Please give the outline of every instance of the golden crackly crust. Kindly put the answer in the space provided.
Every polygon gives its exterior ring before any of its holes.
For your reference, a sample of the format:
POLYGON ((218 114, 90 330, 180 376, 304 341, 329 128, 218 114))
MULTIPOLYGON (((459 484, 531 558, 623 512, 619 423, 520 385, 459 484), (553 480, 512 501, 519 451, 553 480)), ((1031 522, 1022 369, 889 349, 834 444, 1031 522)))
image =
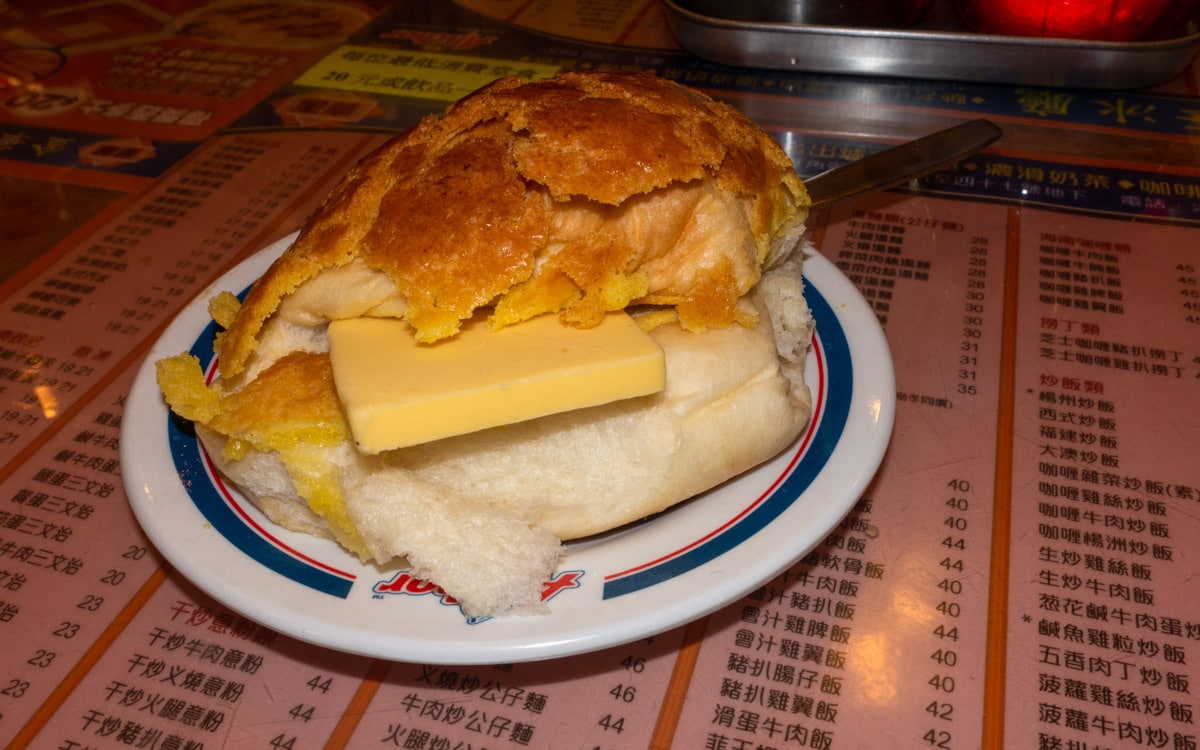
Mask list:
POLYGON ((157 361, 157 381, 173 411, 198 423, 225 439, 219 463, 240 461, 254 450, 262 454, 277 453, 297 493, 319 517, 337 540, 361 557, 368 555, 359 533, 348 516, 337 478, 336 468, 323 461, 313 460, 314 455, 350 440, 350 433, 341 409, 327 355, 296 351, 282 358, 239 391, 226 393, 218 386, 208 387, 198 360, 187 352, 157 361))
POLYGON ((427 118, 359 163, 330 194, 295 242, 255 285, 221 343, 221 373, 228 380, 243 372, 263 325, 287 295, 322 271, 359 260, 391 277, 407 306, 404 314, 422 341, 451 337, 478 306, 496 305, 494 324, 501 325, 556 311, 565 323, 587 327, 597 323, 605 311, 640 302, 676 306, 682 324, 692 331, 736 322, 736 300, 753 286, 777 232, 803 215, 809 200, 784 151, 742 114, 695 91, 644 73, 560 73, 553 79, 523 85, 516 79, 502 79, 457 102, 440 117, 427 118), (719 215, 736 203, 747 236, 715 251, 680 250, 647 240, 646 219, 686 230, 700 206, 719 205, 719 215), (664 193, 671 199, 649 204, 664 193))
POLYGON ((294 352, 281 359, 260 377, 239 390, 223 396, 223 406, 207 423, 209 427, 222 434, 249 443, 259 450, 282 450, 300 443, 331 444, 347 439, 350 433, 344 421, 327 356, 304 352, 294 352))

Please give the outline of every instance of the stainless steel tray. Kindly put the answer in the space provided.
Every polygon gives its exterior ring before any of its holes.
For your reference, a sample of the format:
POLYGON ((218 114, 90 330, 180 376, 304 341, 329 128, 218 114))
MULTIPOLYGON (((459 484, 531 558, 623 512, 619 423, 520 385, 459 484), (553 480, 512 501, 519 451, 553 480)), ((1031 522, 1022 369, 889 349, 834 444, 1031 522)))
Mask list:
POLYGON ((960 23, 947 2, 936 2, 925 20, 913 27, 901 29, 814 25, 788 22, 786 3, 775 3, 779 11, 762 13, 753 20, 739 20, 700 11, 712 4, 701 0, 664 0, 668 21, 680 44, 694 55, 726 65, 800 71, 1083 88, 1140 89, 1166 82, 1184 70, 1200 47, 1200 34, 1194 22, 1188 27, 1186 36, 1160 41, 1130 43, 990 35, 970 32, 960 23))

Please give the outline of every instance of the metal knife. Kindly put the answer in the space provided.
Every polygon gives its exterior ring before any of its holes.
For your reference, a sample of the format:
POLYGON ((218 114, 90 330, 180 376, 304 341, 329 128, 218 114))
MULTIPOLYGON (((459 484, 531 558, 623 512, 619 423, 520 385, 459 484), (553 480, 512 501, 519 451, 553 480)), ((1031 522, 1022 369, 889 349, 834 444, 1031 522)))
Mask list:
POLYGON ((986 119, 976 119, 867 156, 854 162, 834 168, 804 180, 814 208, 826 206, 863 194, 892 187, 947 167, 987 146, 999 138, 1004 132, 998 126, 986 119))

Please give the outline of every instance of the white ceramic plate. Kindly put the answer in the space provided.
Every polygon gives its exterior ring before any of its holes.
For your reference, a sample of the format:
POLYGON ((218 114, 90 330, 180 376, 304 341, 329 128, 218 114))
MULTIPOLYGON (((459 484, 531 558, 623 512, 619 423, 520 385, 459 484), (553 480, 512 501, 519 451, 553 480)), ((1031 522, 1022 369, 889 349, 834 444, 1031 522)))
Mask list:
POLYGON ((135 515, 157 548, 181 573, 221 603, 284 634, 325 647, 386 659, 444 664, 505 663, 563 656, 617 645, 678 626, 727 605, 775 576, 820 543, 859 499, 883 457, 892 426, 895 397, 892 363, 883 333, 871 309, 847 279, 819 254, 805 259, 806 295, 818 325, 806 375, 814 393, 814 418, 804 433, 785 453, 745 475, 640 524, 567 548, 547 615, 469 620, 434 588, 406 578, 403 571, 366 566, 332 542, 292 533, 270 523, 253 505, 217 478, 187 424, 169 414, 154 380, 154 360, 190 349, 204 362, 211 360, 213 328, 205 301, 218 290, 242 290, 258 277, 292 239, 285 238, 235 268, 184 310, 155 345, 138 374, 129 397, 121 441, 124 480, 135 515))

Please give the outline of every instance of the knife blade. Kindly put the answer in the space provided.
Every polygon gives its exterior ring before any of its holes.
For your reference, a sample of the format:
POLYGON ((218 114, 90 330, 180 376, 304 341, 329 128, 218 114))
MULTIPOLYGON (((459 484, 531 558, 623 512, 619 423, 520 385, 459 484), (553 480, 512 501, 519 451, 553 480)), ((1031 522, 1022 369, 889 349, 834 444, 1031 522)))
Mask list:
POLYGON ((989 120, 980 118, 957 125, 864 157, 854 162, 834 168, 804 180, 814 208, 827 206, 863 194, 892 187, 947 167, 996 141, 1004 132, 989 120))

